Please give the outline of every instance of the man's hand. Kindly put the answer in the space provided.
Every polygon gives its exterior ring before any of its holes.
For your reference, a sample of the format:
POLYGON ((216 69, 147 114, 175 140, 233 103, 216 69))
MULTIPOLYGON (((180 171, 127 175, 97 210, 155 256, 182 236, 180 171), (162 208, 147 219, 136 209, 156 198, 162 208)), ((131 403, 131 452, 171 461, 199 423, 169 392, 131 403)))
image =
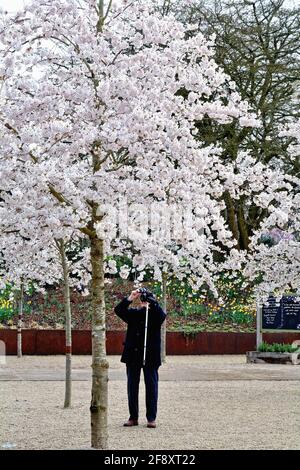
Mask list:
POLYGON ((140 295, 140 294, 139 290, 133 290, 128 298, 129 301, 133 301, 139 297, 140 295))

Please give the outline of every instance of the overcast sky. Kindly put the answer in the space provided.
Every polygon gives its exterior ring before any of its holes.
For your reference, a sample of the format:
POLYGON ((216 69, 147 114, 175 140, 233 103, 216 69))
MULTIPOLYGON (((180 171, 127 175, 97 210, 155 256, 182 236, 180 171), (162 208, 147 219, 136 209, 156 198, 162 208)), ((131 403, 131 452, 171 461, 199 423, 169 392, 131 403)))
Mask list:
MULTIPOLYGON (((28 2, 28 0, 0 0, 0 7, 8 11, 15 11, 23 7, 24 3, 28 2)), ((300 0, 286 0, 286 5, 290 4, 291 5, 299 5, 300 7, 300 0)))
POLYGON ((15 11, 23 7, 24 1, 22 0, 0 0, 0 8, 1 6, 4 10, 11 11, 15 11))
MULTIPOLYGON (((0 7, 1 7, 7 11, 16 11, 21 8, 24 7, 22 6, 30 1, 28 0, 0 0, 0 7)), ((300 0, 299 1, 300 3, 300 0)))

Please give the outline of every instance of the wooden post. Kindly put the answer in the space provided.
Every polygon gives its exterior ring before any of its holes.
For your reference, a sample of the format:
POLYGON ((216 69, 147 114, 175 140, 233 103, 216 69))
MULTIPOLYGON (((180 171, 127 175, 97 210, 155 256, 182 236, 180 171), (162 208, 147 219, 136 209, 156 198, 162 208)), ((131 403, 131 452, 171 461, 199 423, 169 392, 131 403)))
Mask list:
POLYGON ((257 302, 256 324, 256 349, 257 351, 262 342, 262 305, 257 302))

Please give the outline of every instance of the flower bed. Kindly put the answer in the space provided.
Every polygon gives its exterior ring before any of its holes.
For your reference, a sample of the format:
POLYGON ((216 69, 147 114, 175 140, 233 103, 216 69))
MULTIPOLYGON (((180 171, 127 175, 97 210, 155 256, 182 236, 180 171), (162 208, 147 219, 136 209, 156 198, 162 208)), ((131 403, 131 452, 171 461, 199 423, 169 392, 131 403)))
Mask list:
MULTIPOLYGON (((255 311, 250 305, 240 305, 237 299, 229 298, 223 307, 215 303, 211 299, 200 294, 195 295, 184 283, 174 282, 169 285, 167 331, 182 332, 189 334, 195 334, 201 332, 255 332, 255 311)), ((51 288, 43 296, 37 293, 25 299, 23 327, 27 329, 49 329, 60 330, 64 328, 65 318, 63 300, 63 290, 51 288)), ((107 286, 106 293, 107 327, 108 331, 116 331, 123 330, 126 326, 114 313, 114 306, 127 294, 134 288, 133 282, 115 279, 107 286)), ((72 292, 71 300, 72 316, 72 328, 76 330, 91 329, 91 308, 89 296, 83 297, 80 293, 72 292)), ((0 318, 0 328, 16 328, 17 322, 17 312, 11 313, 7 316, 0 318)), ((161 295, 158 283, 148 283, 149 287, 154 290, 161 301, 161 295)))

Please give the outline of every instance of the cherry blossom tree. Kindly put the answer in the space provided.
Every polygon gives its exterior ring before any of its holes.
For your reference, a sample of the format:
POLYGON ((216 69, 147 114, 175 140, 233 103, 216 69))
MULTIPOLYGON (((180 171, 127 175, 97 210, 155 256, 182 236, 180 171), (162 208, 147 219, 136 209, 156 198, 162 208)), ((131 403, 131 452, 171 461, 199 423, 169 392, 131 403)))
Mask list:
MULTIPOLYGON (((90 279, 87 249, 81 251, 78 247, 78 240, 71 228, 63 225, 63 220, 58 218, 59 206, 55 200, 50 198, 50 194, 46 194, 41 199, 34 185, 27 184, 27 196, 20 190, 25 173, 21 173, 21 180, 18 180, 16 172, 14 184, 7 186, 4 180, 1 186, 0 219, 1 282, 4 284, 9 282, 18 294, 19 300, 18 339, 18 357, 22 357, 22 327, 23 295, 33 284, 37 290, 43 293, 47 285, 58 285, 62 282, 64 287, 65 326, 66 338, 66 375, 65 400, 64 404, 66 408, 71 406, 71 315, 70 288, 87 288, 90 279), (66 254, 71 251, 79 253, 74 257, 66 254), (31 202, 32 197, 35 202, 34 207, 31 202), (51 218, 47 213, 51 212, 51 218)), ((3 174, 0 169, 0 178, 3 174)))
POLYGON ((24 293, 30 288, 33 281, 42 282, 41 285, 52 284, 55 280, 59 278, 57 267, 51 261, 51 256, 48 251, 38 243, 29 240, 19 236, 15 233, 6 233, 1 230, 0 243, 0 248, 1 254, 0 258, 1 264, 1 283, 4 288, 8 282, 12 287, 17 304, 19 313, 18 318, 17 347, 17 356, 22 358, 22 333, 23 313, 24 293))
MULTIPOLYGON (((110 253, 110 238, 105 236, 103 225, 106 216, 105 205, 115 206, 124 195, 130 205, 137 202, 146 205, 151 201, 178 200, 195 204, 190 196, 202 188, 206 167, 214 168, 216 181, 222 168, 212 147, 209 152, 193 134, 193 123, 207 116, 221 123, 235 121, 242 126, 257 125, 246 103, 241 101, 232 82, 215 63, 210 42, 199 32, 190 37, 185 33, 192 25, 183 26, 171 15, 162 16, 153 10, 153 2, 110 2, 106 10, 101 0, 46 0, 42 3, 34 0, 14 17, 2 15, 0 28, 2 93, 1 122, 2 143, 1 166, 3 191, 18 193, 17 202, 7 197, 12 213, 20 211, 13 222, 25 236, 31 236, 33 227, 26 222, 26 213, 35 212, 37 206, 47 214, 49 227, 70 227, 89 240, 91 273, 93 377, 91 407, 92 448, 107 449, 107 395, 108 365, 105 346, 105 311, 104 290, 105 256, 110 253), (53 213, 49 194, 59 207, 53 213)), ((221 241, 227 237, 218 213, 207 212, 221 241)))
MULTIPOLYGON (((6 233, 2 218, 0 244, 1 258, 1 282, 4 286, 9 281, 17 295, 19 305, 17 353, 18 357, 22 357, 22 337, 23 305, 24 293, 34 285, 36 290, 44 293, 46 285, 58 285, 63 281, 64 289, 65 327, 66 337, 66 347, 65 351, 66 359, 65 394, 64 407, 68 409, 71 405, 71 387, 72 383, 71 372, 72 335, 71 316, 70 287, 76 288, 79 284, 81 288, 90 281, 85 258, 82 253, 76 261, 67 258, 67 250, 71 244, 76 245, 75 240, 69 240, 50 238, 47 245, 45 245, 45 227, 43 227, 43 242, 39 239, 37 231, 31 239, 20 236, 18 232, 6 233), (74 275, 70 279, 70 274, 74 275)), ((1 216, 5 215, 2 209, 1 216)))
MULTIPOLYGON (((253 247, 247 258, 245 266, 245 273, 250 279, 261 278, 256 288, 258 300, 265 303, 270 293, 275 294, 279 299, 286 291, 300 292, 300 201, 299 188, 300 182, 299 178, 285 175, 284 178, 288 183, 285 190, 279 191, 277 204, 267 198, 265 204, 270 203, 268 215, 254 235, 251 242, 253 247)), ((286 125, 280 134, 293 139, 288 149, 291 160, 295 160, 299 157, 300 145, 300 121, 296 121, 286 125)), ((273 181, 279 180, 273 172, 273 181)))
MULTIPOLYGON (((246 197, 262 209, 262 219, 258 227, 249 239, 249 249, 248 253, 236 249, 232 249, 229 256, 219 268, 223 270, 232 272, 241 271, 248 282, 253 283, 258 303, 265 302, 271 293, 281 296, 286 291, 298 289, 300 272, 299 265, 299 231, 300 227, 299 218, 299 178, 283 173, 281 168, 274 168, 256 161, 253 157, 246 154, 241 154, 237 162, 239 170, 234 173, 230 172, 225 184, 234 199, 238 201, 246 197)), ((295 147, 291 147, 291 152, 295 151, 295 147)))

